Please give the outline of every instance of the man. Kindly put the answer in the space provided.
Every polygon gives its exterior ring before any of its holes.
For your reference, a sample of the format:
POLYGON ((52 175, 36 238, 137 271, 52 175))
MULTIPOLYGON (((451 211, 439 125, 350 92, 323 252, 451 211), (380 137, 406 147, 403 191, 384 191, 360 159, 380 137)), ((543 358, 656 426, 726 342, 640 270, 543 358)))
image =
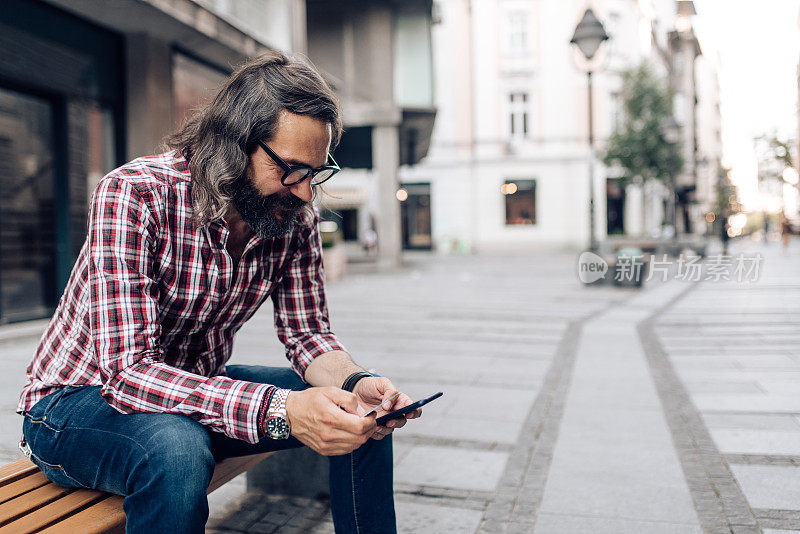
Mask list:
MULTIPOLYGON (((91 201, 88 235, 57 309, 30 364, 18 411, 24 414, 22 447, 50 480, 64 486, 94 488, 123 495, 128 532, 202 532, 208 515, 206 490, 217 459, 305 445, 331 458, 331 506, 336 532, 394 532, 391 431, 406 424, 404 418, 376 427, 375 415, 360 417, 367 410, 386 401, 379 415, 412 403, 404 393, 388 402, 397 390, 387 378, 373 376, 354 363, 328 325, 317 213, 311 202, 316 187, 339 170, 329 152, 341 135, 341 119, 335 96, 311 64, 270 52, 239 67, 210 104, 170 140, 171 152, 135 160, 104 177, 91 201), (276 329, 293 369, 227 365, 235 333, 271 295, 274 305, 276 329)), ((421 416, 419 409, 406 418, 421 416)))

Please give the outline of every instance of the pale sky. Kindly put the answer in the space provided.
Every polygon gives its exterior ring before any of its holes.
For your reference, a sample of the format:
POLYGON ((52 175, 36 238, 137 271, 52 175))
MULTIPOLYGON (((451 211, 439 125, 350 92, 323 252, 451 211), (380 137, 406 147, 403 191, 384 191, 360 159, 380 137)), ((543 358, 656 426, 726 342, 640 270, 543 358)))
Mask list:
POLYGON ((720 65, 722 131, 725 165, 732 167, 732 178, 738 189, 746 208, 759 209, 753 138, 759 135, 776 131, 782 136, 796 138, 798 129, 797 100, 797 72, 800 49, 800 29, 798 23, 800 0, 693 0, 698 14, 693 22, 705 56, 712 57, 718 53, 720 65))

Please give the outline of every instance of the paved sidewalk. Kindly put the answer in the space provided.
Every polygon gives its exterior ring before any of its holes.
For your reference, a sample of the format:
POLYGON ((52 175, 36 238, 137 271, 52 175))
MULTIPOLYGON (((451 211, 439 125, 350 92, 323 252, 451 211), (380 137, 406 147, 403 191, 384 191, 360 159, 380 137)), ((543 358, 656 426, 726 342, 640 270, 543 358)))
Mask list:
MULTIPOLYGON (((423 395, 442 386, 449 402, 428 408, 424 417, 396 434, 397 510, 401 533, 476 532, 607 533, 784 532, 775 528, 800 528, 800 477, 795 474, 800 465, 797 372, 799 284, 795 277, 800 255, 782 256, 774 243, 766 248, 743 241, 732 252, 762 252, 766 256, 761 280, 753 284, 671 281, 648 283, 644 291, 581 287, 574 278, 574 256, 419 258, 414 266, 392 274, 352 276, 330 287, 334 325, 361 362, 380 369, 414 394, 423 395)), ((307 500, 292 522, 279 514, 299 501, 250 493, 243 507, 213 524, 222 532, 333 532, 323 503, 307 500)))
MULTIPOLYGON (((390 273, 352 273, 328 287, 333 326, 361 364, 378 369, 415 398, 443 389, 445 397, 425 409, 425 416, 395 434, 396 502, 401 533, 578 532, 766 532, 776 534, 800 529, 800 313, 799 249, 784 257, 775 243, 763 246, 742 241, 732 251, 761 252, 765 257, 758 283, 650 281, 643 290, 581 286, 575 275, 576 254, 536 254, 524 256, 440 257, 422 254, 410 256, 407 266, 390 273)), ((246 491, 242 476, 212 494, 211 532, 333 532, 327 502, 246 491)), ((13 412, 25 367, 37 342, 35 327, 1 328, 0 461, 15 459, 20 420, 13 412)), ((238 334, 233 363, 287 364, 273 331, 270 306, 266 305, 238 334)))
POLYGON ((566 406, 539 513, 535 520, 535 533, 585 532, 590 533, 701 533, 701 529, 650 371, 644 351, 639 341, 636 325, 688 288, 679 281, 675 281, 641 294, 585 323, 582 334, 566 406))
MULTIPOLYGON (((580 319, 627 298, 637 290, 581 287, 575 274, 575 254, 545 254, 522 257, 460 257, 412 256, 406 268, 383 274, 352 274, 328 287, 333 326, 360 364, 377 369, 416 399, 441 389, 446 395, 424 410, 424 416, 395 433, 395 473, 398 521, 402 532, 473 532, 484 520, 484 512, 498 503, 497 487, 508 488, 502 498, 518 507, 529 501, 515 481, 528 472, 542 417, 530 415, 537 398, 550 398, 554 356, 562 350, 564 338, 572 336, 580 319)), ((271 332, 269 310, 262 310, 241 333, 234 359, 249 363, 260 361, 281 362, 281 351, 271 332)), ((251 516, 250 527, 240 521, 214 522, 220 530, 264 531, 281 503, 264 503, 261 516, 251 516)), ((275 532, 303 531, 286 523, 275 532)), ((243 510, 257 506, 258 499, 252 497, 243 510)), ((317 527, 332 533, 330 524, 317 527)))
POLYGON ((654 361, 669 362, 684 388, 685 398, 675 397, 673 409, 681 412, 678 435, 683 434, 684 447, 678 447, 695 500, 705 504, 697 508, 707 532, 728 532, 726 522, 735 526, 737 532, 785 533, 800 530, 800 276, 800 243, 795 241, 788 255, 783 254, 777 242, 765 245, 743 242, 735 251, 763 254, 762 273, 757 283, 741 283, 733 281, 704 282, 656 319, 653 329, 659 339, 654 361))

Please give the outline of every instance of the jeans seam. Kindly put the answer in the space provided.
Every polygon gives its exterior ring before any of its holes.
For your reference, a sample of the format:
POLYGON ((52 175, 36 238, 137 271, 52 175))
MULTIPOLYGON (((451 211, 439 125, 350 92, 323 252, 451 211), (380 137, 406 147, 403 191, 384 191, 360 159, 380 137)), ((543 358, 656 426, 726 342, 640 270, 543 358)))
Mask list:
POLYGON ((80 487, 87 488, 87 486, 74 478, 67 473, 63 466, 56 464, 49 463, 43 460, 31 451, 31 457, 36 459, 39 462, 51 469, 54 469, 59 471, 66 477, 72 481, 80 487))
POLYGON ((56 433, 61 433, 63 429, 58 429, 53 427, 46 423, 46 416, 41 419, 35 419, 30 416, 26 414, 30 423, 35 424, 40 424, 44 426, 50 430, 56 433))
POLYGON ((356 500, 355 476, 354 473, 355 470, 354 465, 354 453, 350 453, 351 477, 351 484, 353 500, 353 504, 354 520, 356 528, 356 534, 360 533, 356 500))
POLYGON ((108 434, 127 440, 139 448, 149 457, 149 452, 147 448, 138 441, 130 437, 108 430, 89 427, 65 427, 59 430, 52 427, 41 420, 33 420, 29 414, 25 414, 25 416, 31 424, 32 423, 41 424, 55 433, 60 433, 65 430, 78 431, 87 431, 108 434))

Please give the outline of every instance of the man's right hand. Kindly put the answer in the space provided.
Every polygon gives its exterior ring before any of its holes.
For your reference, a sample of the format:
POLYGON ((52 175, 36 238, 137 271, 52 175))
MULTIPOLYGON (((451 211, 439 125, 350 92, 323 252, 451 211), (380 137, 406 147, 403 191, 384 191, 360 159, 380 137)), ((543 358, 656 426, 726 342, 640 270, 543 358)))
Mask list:
POLYGON ((358 415, 358 404, 356 395, 335 387, 314 387, 301 391, 292 391, 286 399, 286 410, 291 428, 291 434, 301 442, 322 455, 332 456, 350 453, 366 442, 376 429, 376 418, 374 414, 364 418, 358 415))

